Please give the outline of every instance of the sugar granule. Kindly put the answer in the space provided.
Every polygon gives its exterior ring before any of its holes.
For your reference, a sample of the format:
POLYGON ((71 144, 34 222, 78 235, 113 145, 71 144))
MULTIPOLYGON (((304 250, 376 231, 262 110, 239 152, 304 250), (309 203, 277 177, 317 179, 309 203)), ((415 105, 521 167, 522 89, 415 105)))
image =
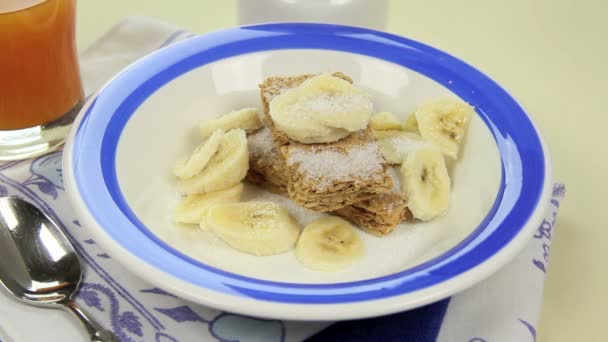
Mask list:
POLYGON ((324 187, 329 185, 334 181, 346 181, 352 179, 374 179, 380 176, 379 172, 383 171, 383 159, 380 154, 378 145, 375 143, 368 143, 363 145, 353 147, 346 152, 342 152, 334 149, 328 150, 300 149, 295 149, 291 152, 287 161, 287 165, 299 164, 298 169, 305 177, 318 181, 318 187, 324 187))
POLYGON ((401 153, 408 154, 413 152, 426 143, 419 139, 414 138, 409 136, 401 135, 396 136, 392 137, 388 140, 394 150, 398 151, 401 153))
POLYGON ((248 136, 248 145, 249 151, 252 156, 257 157, 262 156, 272 151, 274 147, 271 131, 269 128, 265 127, 248 136))
POLYGON ((389 167, 388 172, 391 177, 393 181, 393 192, 400 194, 402 193, 400 182, 401 175, 398 167, 389 167))
POLYGON ((324 116, 331 115, 338 113, 346 113, 364 110, 370 112, 373 110, 373 104, 367 97, 362 94, 341 93, 333 94, 322 93, 315 96, 304 98, 297 102, 290 110, 295 114, 300 113, 314 112, 324 116))

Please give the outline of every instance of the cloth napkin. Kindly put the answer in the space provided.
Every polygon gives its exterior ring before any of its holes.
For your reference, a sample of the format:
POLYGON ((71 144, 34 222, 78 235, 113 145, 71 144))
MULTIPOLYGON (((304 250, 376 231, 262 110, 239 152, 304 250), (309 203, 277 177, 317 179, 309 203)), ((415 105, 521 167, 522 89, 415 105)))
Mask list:
MULTIPOLYGON (((293 322, 257 319, 215 310, 184 301, 133 276, 99 247, 73 213, 64 190, 61 171, 62 152, 58 151, 32 160, 0 164, 0 196, 19 196, 39 206, 65 227, 86 268, 86 276, 76 301, 105 326, 111 328, 122 341, 300 341, 308 338, 312 341, 393 341, 535 341, 537 324, 539 320, 545 274, 547 267, 552 234, 560 203, 565 193, 565 185, 556 183, 546 218, 522 253, 509 264, 481 283, 450 298, 415 310, 377 318, 334 323, 328 322, 293 322)), ((90 95, 128 64, 153 51, 194 35, 170 24, 142 17, 131 17, 117 24, 81 54, 80 62, 86 93, 90 95)), ((27 306, 17 302, 4 293, 0 293, 0 339, 4 341, 28 341, 44 336, 46 340, 65 340, 86 339, 83 331, 72 317, 58 310, 46 310, 27 306), (33 325, 44 332, 34 331, 33 325)))

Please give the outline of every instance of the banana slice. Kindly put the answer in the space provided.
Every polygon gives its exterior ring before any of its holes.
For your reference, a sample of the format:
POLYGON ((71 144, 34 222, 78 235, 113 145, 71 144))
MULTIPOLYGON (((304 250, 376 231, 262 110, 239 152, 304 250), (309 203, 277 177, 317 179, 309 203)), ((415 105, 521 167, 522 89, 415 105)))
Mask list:
POLYGON ((375 114, 370 118, 369 125, 373 130, 400 130, 402 127, 401 123, 397 117, 393 114, 388 112, 381 112, 376 114, 375 114))
POLYGON ((326 143, 336 141, 348 136, 351 132, 344 129, 341 129, 324 126, 309 119, 300 118, 295 120, 284 120, 281 124, 277 124, 277 120, 273 120, 275 126, 285 133, 290 138, 305 144, 318 143, 326 143))
POLYGON ((415 133, 392 130, 387 130, 385 131, 374 131, 377 140, 381 150, 382 155, 389 164, 402 164, 407 155, 419 148, 427 144, 419 135, 415 133))
POLYGON ((444 157, 440 151, 434 146, 426 146, 416 150, 408 155, 404 161, 400 170, 402 191, 408 200, 408 207, 415 218, 423 221, 427 221, 439 216, 445 212, 449 206, 450 194, 450 181, 446 167, 444 157))
POLYGON ((402 128, 405 131, 419 134, 419 129, 418 124, 415 113, 412 113, 404 120, 402 128))
POLYGON ((327 216, 316 220, 304 228, 296 247, 296 256, 302 264, 311 269, 325 271, 337 271, 347 268, 351 265, 364 254, 364 245, 358 234, 357 230, 347 221, 338 217, 332 216, 327 216))
POLYGON ((217 151, 219 147, 221 138, 225 134, 221 131, 217 130, 211 134, 208 139, 199 145, 194 151, 189 158, 178 161, 174 167, 173 172, 178 178, 183 179, 191 178, 205 168, 212 157, 217 151))
POLYGON ((282 253, 293 248, 300 233, 300 229, 297 223, 286 210, 273 202, 265 201, 254 201, 229 204, 219 204, 209 208, 206 218, 206 225, 223 240, 232 247, 243 252, 259 256, 278 254, 282 253))
POLYGON ((232 187, 224 190, 216 191, 204 194, 192 194, 183 199, 175 208, 173 214, 173 221, 178 223, 195 224, 200 224, 203 217, 205 217, 207 210, 211 205, 222 203, 234 203, 240 201, 243 190, 243 184, 240 183, 232 187))
POLYGON ((288 90, 274 98, 269 105, 270 116, 277 128, 284 132, 292 139, 305 143, 321 143, 335 141, 344 137, 352 132, 366 128, 374 105, 367 94, 343 79, 327 74, 321 74, 305 81, 297 87, 288 90))
POLYGON ((200 133, 203 139, 205 139, 218 129, 222 131, 227 131, 238 128, 243 129, 249 133, 262 127, 262 123, 259 116, 257 108, 245 108, 234 111, 215 119, 204 121, 199 124, 200 133))
POLYGON ((244 179, 249 167, 248 149, 246 135, 245 131, 241 129, 235 129, 223 134, 218 151, 211 159, 205 168, 199 173, 191 178, 178 180, 178 187, 181 192, 185 194, 206 193, 226 189, 231 187, 239 183, 244 179))
POLYGON ((415 114, 421 136, 431 142, 438 146, 443 154, 457 160, 460 147, 463 140, 470 121, 473 115, 474 111, 473 107, 460 100, 447 98, 434 101, 424 104, 417 110, 415 114))
MULTIPOLYGON (((341 78, 328 74, 321 74, 305 81, 297 88, 295 92, 298 97, 296 100, 296 106, 301 106, 304 112, 315 121, 329 127, 340 128, 345 129, 352 132, 366 128, 370 118, 373 108, 373 103, 366 93, 349 82, 341 78)), ((289 95, 285 98, 289 99, 289 95)))

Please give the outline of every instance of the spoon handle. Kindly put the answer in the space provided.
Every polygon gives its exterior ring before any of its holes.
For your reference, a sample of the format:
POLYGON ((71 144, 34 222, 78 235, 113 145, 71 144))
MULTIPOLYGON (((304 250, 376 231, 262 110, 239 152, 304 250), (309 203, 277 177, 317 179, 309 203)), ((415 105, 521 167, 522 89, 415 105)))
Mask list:
POLYGON ((66 308, 77 317, 80 321, 85 327, 89 334, 92 342, 119 342, 119 339, 109 330, 104 329, 101 325, 94 320, 81 309, 74 301, 71 299, 63 303, 66 308))

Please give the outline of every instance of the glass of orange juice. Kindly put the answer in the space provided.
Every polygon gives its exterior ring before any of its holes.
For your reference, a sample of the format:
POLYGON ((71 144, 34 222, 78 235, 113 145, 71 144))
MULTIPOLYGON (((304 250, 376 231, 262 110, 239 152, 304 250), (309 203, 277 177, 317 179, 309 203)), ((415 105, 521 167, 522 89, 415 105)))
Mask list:
POLYGON ((83 103, 83 92, 77 56, 75 36, 75 10, 76 0, 0 0, 0 160, 15 160, 33 157, 54 150, 62 145, 73 120, 83 103))

